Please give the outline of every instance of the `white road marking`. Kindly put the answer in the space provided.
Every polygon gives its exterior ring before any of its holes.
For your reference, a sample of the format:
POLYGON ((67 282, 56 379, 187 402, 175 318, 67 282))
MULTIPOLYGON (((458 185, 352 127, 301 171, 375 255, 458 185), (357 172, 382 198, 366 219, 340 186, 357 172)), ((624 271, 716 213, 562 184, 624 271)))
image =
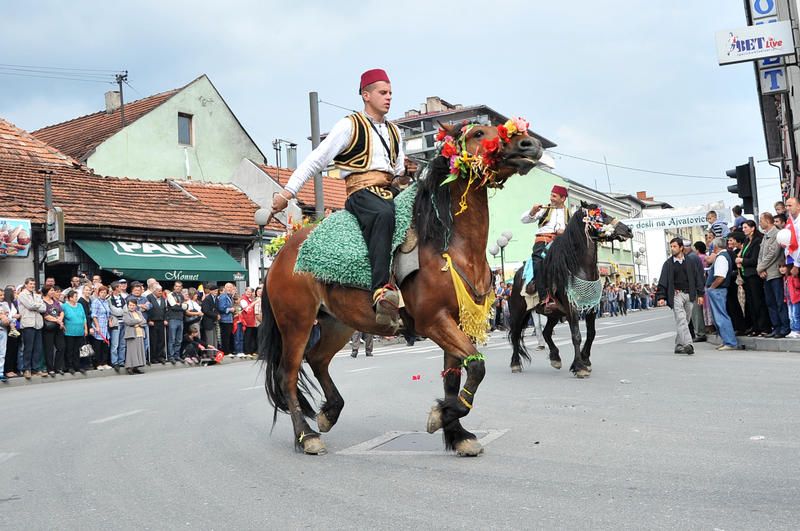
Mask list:
POLYGON ((671 338, 675 336, 675 331, 670 331, 672 332, 667 332, 648 337, 635 340, 630 343, 646 343, 659 341, 667 338, 671 338))
MULTIPOLYGON (((390 431, 380 436, 364 442, 336 452, 337 454, 348 455, 414 456, 425 455, 438 455, 447 453, 444 449, 435 451, 425 451, 411 450, 407 451, 395 450, 390 450, 386 451, 377 449, 377 447, 393 440, 404 434, 419 433, 410 431, 390 431)), ((486 433, 477 440, 483 447, 510 431, 507 429, 487 429, 483 430, 475 430, 486 433)))
POLYGON ((263 389, 265 387, 263 386, 253 386, 249 387, 239 389, 242 390, 240 391, 259 389, 263 389))
POLYGON ((140 409, 108 417, 95 420, 89 422, 89 424, 98 424, 107 422, 115 420, 140 413, 147 410, 141 409, 140 409))
POLYGON ((364 371, 371 370, 376 368, 378 367, 364 367, 366 368, 355 369, 346 371, 346 372, 351 373, 359 372, 364 371))
POLYGON ((431 356, 424 358, 428 360, 433 359, 443 359, 443 355, 438 355, 434 356, 431 356))
POLYGON ((17 453, 11 452, 10 452, 0 452, 0 464, 1 464, 9 460, 15 456, 20 454, 17 453))
POLYGON ((635 334, 625 334, 606 338, 599 341, 595 341, 592 345, 606 344, 618 342, 635 337, 642 335, 640 332, 635 334))

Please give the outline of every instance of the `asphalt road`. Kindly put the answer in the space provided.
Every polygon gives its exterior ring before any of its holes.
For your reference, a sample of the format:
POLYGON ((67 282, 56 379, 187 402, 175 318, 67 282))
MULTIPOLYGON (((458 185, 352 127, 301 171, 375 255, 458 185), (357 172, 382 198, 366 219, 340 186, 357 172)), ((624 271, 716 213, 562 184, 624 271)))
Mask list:
MULTIPOLYGON (((563 348, 564 370, 553 370, 541 351, 522 374, 510 374, 509 349, 499 332, 489 342, 487 375, 464 426, 492 439, 479 458, 460 458, 443 453, 440 436, 388 433, 424 431, 428 408, 441 393, 441 353, 429 342, 375 348, 376 357, 351 359, 345 351, 333 362, 333 376, 347 403, 338 425, 324 437, 330 454, 316 457, 294 452, 289 418, 282 414, 270 436, 272 414, 265 397, 257 364, 247 363, 0 389, 0 528, 19 529, 439 529, 462 528, 567 529, 797 529, 800 513, 798 381, 800 354, 740 351, 719 353, 702 343, 693 357, 673 355, 672 314, 663 309, 600 320, 592 377, 579 381, 566 372, 572 355, 563 348)), ((557 328, 558 341, 567 344, 567 326, 557 328)))

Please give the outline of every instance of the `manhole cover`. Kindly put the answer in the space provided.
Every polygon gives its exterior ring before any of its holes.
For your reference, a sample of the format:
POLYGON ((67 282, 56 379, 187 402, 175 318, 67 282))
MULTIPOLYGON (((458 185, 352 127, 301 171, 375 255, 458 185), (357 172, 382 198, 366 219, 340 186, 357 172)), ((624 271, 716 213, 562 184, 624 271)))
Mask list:
MULTIPOLYGON (((441 431, 431 435, 426 432, 414 432, 392 431, 370 440, 340 451, 336 453, 351 455, 360 454, 383 455, 445 454, 441 431)), ((490 429, 473 431, 480 443, 484 446, 505 434, 507 429, 499 430, 490 429)))

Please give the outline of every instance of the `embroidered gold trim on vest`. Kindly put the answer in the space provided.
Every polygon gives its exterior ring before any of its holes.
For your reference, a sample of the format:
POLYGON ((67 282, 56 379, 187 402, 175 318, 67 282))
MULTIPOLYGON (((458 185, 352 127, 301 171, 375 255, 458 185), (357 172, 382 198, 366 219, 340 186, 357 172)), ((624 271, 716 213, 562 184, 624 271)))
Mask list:
MULTIPOLYGON (((347 171, 355 172, 368 170, 371 164, 372 150, 372 127, 367 118, 360 113, 356 113, 346 117, 351 121, 352 131, 351 141, 345 149, 334 158, 334 163, 337 168, 347 171)), ((389 132, 390 162, 393 167, 399 155, 400 135, 399 131, 395 125, 387 121, 387 128, 389 132)))

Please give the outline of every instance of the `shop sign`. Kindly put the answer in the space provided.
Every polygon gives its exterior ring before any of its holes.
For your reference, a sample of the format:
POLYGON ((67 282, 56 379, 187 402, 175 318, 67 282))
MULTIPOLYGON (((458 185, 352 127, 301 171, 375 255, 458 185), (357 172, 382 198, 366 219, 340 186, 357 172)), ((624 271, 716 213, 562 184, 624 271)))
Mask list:
POLYGON ((31 224, 30 220, 6 218, 0 218, 0 259, 11 257, 28 257, 31 245, 31 224))
POLYGON ((719 65, 724 65, 794 54, 794 44, 791 25, 789 21, 776 21, 769 23, 758 23, 752 26, 717 32, 716 41, 719 65))
POLYGON ((112 246, 115 253, 121 256, 130 256, 140 258, 174 258, 203 259, 207 257, 191 245, 166 243, 161 244, 148 242, 112 241, 109 242, 112 246))

